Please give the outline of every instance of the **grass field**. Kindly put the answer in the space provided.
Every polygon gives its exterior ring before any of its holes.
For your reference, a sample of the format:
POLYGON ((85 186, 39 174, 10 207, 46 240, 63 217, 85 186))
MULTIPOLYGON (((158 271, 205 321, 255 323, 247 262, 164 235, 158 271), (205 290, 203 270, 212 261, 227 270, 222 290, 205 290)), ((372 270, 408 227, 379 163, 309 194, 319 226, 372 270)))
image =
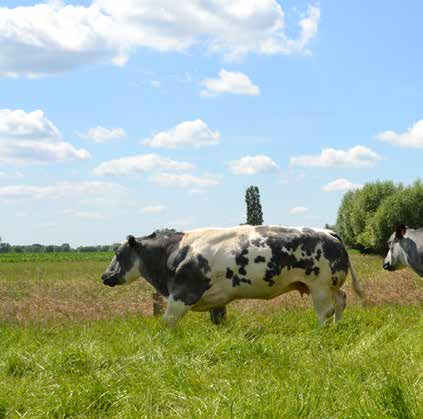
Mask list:
POLYGON ((79 259, 63 258, 59 255, 23 259, 0 256, 0 417, 56 418, 71 417, 137 418, 141 417, 270 418, 308 417, 313 418, 423 418, 423 281, 410 272, 387 273, 382 270, 380 257, 353 254, 352 259, 368 295, 365 306, 356 300, 347 284, 349 302, 342 322, 337 327, 319 328, 308 298, 292 293, 267 302, 250 300, 229 305, 227 324, 218 327, 211 325, 207 314, 189 313, 176 330, 168 330, 161 321, 152 317, 151 289, 141 281, 130 286, 111 289, 102 285, 99 278, 111 255, 85 254, 79 259))

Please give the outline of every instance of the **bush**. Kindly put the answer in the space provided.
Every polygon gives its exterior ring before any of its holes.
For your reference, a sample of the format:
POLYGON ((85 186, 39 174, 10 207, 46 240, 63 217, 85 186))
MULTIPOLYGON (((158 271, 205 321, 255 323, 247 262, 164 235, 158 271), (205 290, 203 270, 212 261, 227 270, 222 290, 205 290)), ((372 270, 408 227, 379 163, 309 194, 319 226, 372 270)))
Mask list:
POLYGON ((387 249, 386 241, 399 224, 404 223, 410 227, 417 228, 423 226, 423 184, 420 180, 408 187, 388 181, 384 182, 369 183, 359 190, 346 193, 342 201, 338 214, 336 227, 346 244, 361 251, 372 252, 383 254, 387 249))

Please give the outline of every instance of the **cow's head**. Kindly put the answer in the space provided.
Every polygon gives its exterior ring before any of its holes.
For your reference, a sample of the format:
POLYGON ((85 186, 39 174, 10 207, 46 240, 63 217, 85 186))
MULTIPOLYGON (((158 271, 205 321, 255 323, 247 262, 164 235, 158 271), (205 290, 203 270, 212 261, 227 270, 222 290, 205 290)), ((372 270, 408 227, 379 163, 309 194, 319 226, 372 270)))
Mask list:
POLYGON ((113 287, 117 285, 124 285, 132 282, 140 277, 140 268, 141 262, 140 251, 142 246, 141 243, 136 240, 134 236, 128 236, 126 241, 116 250, 115 255, 104 273, 103 272, 102 279, 104 284, 113 287))
POLYGON ((403 268, 407 265, 406 256, 402 244, 402 242, 407 231, 407 226, 403 224, 398 226, 395 232, 391 236, 388 241, 389 250, 387 255, 384 261, 383 268, 386 270, 393 271, 398 270, 403 268))

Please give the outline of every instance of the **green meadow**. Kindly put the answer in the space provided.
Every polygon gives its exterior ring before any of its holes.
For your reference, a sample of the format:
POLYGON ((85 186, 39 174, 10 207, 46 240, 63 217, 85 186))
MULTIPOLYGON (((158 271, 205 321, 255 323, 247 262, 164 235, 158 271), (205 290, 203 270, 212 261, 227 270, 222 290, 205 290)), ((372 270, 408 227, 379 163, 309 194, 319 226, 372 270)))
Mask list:
POLYGON ((0 418, 158 418, 399 418, 423 418, 423 281, 409 271, 390 273, 381 270, 381 257, 353 254, 352 259, 367 294, 365 303, 358 301, 351 292, 349 280, 346 287, 349 301, 342 321, 337 326, 319 327, 308 297, 292 293, 270 301, 242 301, 228 306, 228 321, 222 326, 212 326, 207 313, 189 313, 173 331, 166 328, 161 320, 152 316, 151 288, 140 281, 130 286, 111 289, 101 284, 100 277, 110 255, 85 254, 79 260, 55 255, 29 258, 25 255, 0 258, 0 418))

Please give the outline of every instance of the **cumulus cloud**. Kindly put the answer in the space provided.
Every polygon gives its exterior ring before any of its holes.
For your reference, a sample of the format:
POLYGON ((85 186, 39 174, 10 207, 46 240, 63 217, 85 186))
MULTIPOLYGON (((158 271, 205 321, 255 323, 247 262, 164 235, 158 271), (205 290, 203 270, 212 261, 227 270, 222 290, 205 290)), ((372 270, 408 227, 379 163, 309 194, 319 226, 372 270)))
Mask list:
POLYGON ((155 154, 145 154, 143 155, 136 155, 108 161, 102 163, 94 169, 94 174, 98 176, 110 175, 115 176, 136 174, 148 172, 156 170, 177 171, 193 170, 194 165, 188 162, 178 161, 155 154))
POLYGON ((259 87, 253 84, 249 77, 245 74, 240 72, 232 72, 222 69, 219 74, 219 78, 215 79, 207 79, 202 82, 205 88, 201 93, 202 96, 208 97, 226 93, 231 94, 253 96, 257 96, 261 93, 259 87))
POLYGON ((62 182, 47 186, 15 185, 0 187, 0 198, 13 199, 43 199, 50 198, 54 199, 66 197, 80 197, 103 194, 121 193, 125 190, 122 187, 112 183, 93 181, 89 181, 85 182, 62 182))
POLYGON ((156 214, 161 213, 165 211, 165 206, 158 204, 154 205, 151 205, 141 208, 141 210, 143 213, 152 214, 156 214))
POLYGON ((335 167, 364 168, 373 167, 382 158, 368 147, 360 146, 356 146, 348 150, 335 149, 331 148, 323 149, 320 155, 304 155, 290 158, 291 165, 297 166, 330 168, 335 167))
POLYGON ((402 133, 397 133, 393 131, 385 131, 378 134, 377 138, 382 141, 388 142, 394 145, 411 148, 423 148, 423 120, 419 120, 410 128, 406 132, 402 133))
POLYGON ((348 180, 344 178, 339 178, 323 186, 323 190, 326 192, 345 191, 358 189, 362 187, 362 185, 360 184, 355 184, 348 180))
POLYGON ((297 207, 295 207, 290 210, 290 214, 292 215, 296 215, 303 214, 307 213, 309 210, 307 207, 299 206, 297 207))
POLYGON ((170 0, 94 0, 88 5, 72 5, 57 1, 13 8, 0 7, 0 74, 4 76, 25 75, 35 77, 67 71, 89 63, 108 62, 121 66, 126 63, 130 54, 138 48, 149 48, 161 51, 184 51, 195 45, 201 44, 209 51, 223 54, 230 58, 237 58, 248 53, 267 54, 287 54, 308 52, 307 46, 317 33, 321 10, 315 6, 309 6, 305 17, 298 21, 299 34, 293 38, 287 33, 284 12, 277 0, 211 0, 188 0, 180 3, 170 0))
POLYGON ((76 159, 84 160, 90 157, 88 151, 76 148, 71 144, 64 141, 59 131, 53 123, 46 118, 42 110, 38 110, 31 112, 26 112, 22 110, 18 110, 0 109, 0 162, 16 164, 35 163, 43 163, 76 159))
POLYGON ((93 141, 96 143, 104 143, 110 141, 124 138, 126 135, 125 131, 121 128, 107 128, 100 126, 94 128, 90 128, 86 133, 80 135, 80 137, 88 139, 93 141))
POLYGON ((216 186, 220 183, 217 177, 211 175, 207 175, 199 176, 188 174, 181 174, 165 173, 166 172, 153 175, 150 179, 155 183, 164 186, 186 188, 202 189, 216 186))
POLYGON ((269 157, 264 155, 259 155, 255 156, 246 156, 238 160, 231 161, 227 163, 229 169, 233 174, 240 175, 254 175, 273 171, 278 169, 278 165, 269 157))
POLYGON ((187 147, 191 146, 197 148, 219 144, 220 134, 218 131, 213 131, 208 127, 206 123, 199 119, 192 121, 186 121, 179 124, 175 127, 169 130, 160 132, 152 137, 143 141, 144 144, 157 148, 170 148, 187 147))

